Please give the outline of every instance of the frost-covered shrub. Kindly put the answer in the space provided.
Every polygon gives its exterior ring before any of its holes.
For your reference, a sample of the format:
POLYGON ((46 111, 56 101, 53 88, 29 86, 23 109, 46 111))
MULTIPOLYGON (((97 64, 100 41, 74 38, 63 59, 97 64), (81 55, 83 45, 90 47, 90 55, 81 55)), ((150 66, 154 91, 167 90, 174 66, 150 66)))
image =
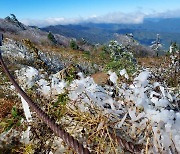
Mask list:
POLYGON ((133 61, 134 59, 133 55, 132 53, 128 51, 128 47, 118 44, 118 42, 116 41, 110 41, 110 42, 107 48, 106 47, 106 52, 110 53, 111 58, 114 60, 118 60, 122 58, 124 58, 130 61, 133 61))
POLYGON ((179 68, 180 63, 179 56, 177 54, 173 55, 175 54, 171 55, 170 54, 170 58, 171 62, 169 66, 169 71, 170 71, 168 75, 170 76, 169 80, 167 81, 170 86, 176 87, 178 84, 179 78, 180 66, 179 68))
POLYGON ((156 41, 153 41, 151 46, 150 46, 152 50, 154 50, 156 53, 157 58, 162 51, 162 47, 163 47, 160 41, 160 36, 161 35, 157 34, 156 41))
POLYGON ((116 72, 118 72, 123 69, 125 68, 129 74, 133 74, 135 72, 136 68, 136 61, 132 53, 128 51, 127 47, 125 47, 121 45, 118 44, 117 41, 111 41, 108 47, 106 47, 106 53, 107 51, 110 55, 112 60, 107 64, 105 69, 108 70, 112 70, 114 71, 118 74, 120 74, 116 72))
POLYGON ((172 54, 170 53, 174 54, 179 52, 179 50, 178 46, 176 42, 172 42, 169 48, 169 53, 172 54))

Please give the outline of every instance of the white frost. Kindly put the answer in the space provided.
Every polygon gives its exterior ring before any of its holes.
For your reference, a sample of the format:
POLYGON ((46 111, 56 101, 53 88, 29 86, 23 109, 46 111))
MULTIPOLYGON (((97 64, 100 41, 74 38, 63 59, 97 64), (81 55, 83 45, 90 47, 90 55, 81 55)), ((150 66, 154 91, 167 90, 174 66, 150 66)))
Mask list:
POLYGON ((123 76, 124 75, 126 79, 129 79, 129 77, 127 73, 126 69, 124 69, 120 71, 120 75, 123 76))
MULTIPOLYGON (((32 122, 32 118, 28 103, 26 102, 22 96, 21 95, 21 100, 23 108, 27 122, 32 122)), ((32 127, 28 126, 27 130, 22 132, 21 138, 21 142, 26 143, 24 144, 28 144, 30 140, 29 135, 30 137, 30 128, 32 127)))
POLYGON ((49 96, 50 98, 50 87, 48 82, 44 79, 40 79, 37 83, 39 86, 38 91, 40 91, 44 96, 48 98, 49 96))
POLYGON ((16 70, 16 74, 18 78, 20 84, 25 88, 31 88, 35 83, 38 79, 39 78, 39 74, 38 70, 32 67, 25 67, 21 69, 17 71, 16 70))
POLYGON ((109 72, 110 78, 109 76, 110 80, 111 81, 115 84, 117 84, 117 81, 118 77, 115 72, 110 72, 109 70, 108 74, 109 72))
POLYGON ((30 111, 28 103, 26 102, 22 96, 21 95, 21 100, 23 108, 27 122, 31 122, 32 120, 31 112, 30 111))

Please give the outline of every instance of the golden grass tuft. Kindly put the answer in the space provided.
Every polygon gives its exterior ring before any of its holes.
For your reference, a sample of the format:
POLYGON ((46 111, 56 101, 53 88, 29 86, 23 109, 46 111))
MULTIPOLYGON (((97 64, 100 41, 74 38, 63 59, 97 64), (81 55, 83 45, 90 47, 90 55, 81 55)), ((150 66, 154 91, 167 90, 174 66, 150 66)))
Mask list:
MULTIPOLYGON (((93 104, 89 105, 88 104, 84 105, 88 108, 88 111, 81 111, 81 110, 78 105, 78 101, 73 101, 68 103, 64 109, 64 114, 61 118, 59 122, 63 127, 68 132, 86 146, 88 145, 92 153, 118 153, 123 151, 119 146, 117 141, 112 138, 112 130, 109 128, 113 128, 116 123, 120 121, 119 120, 115 121, 111 121, 110 119, 111 115, 109 113, 105 113, 103 110, 93 104)), ((114 130, 113 130, 114 133, 116 131, 114 130)))

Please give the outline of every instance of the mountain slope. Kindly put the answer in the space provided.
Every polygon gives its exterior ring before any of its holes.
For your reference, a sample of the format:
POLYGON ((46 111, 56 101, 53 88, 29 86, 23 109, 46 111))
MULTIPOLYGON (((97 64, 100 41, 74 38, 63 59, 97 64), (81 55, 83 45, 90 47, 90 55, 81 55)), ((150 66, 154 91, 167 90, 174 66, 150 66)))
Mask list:
MULTIPOLYGON (((32 41, 33 43, 38 44, 42 44, 51 45, 52 43, 48 38, 48 33, 41 30, 37 28, 33 28, 25 25, 21 23, 16 19, 18 21, 14 21, 14 19, 9 17, 9 18, 4 19, 0 19, 0 33, 2 33, 7 37, 18 39, 20 40, 24 39, 28 39, 32 41)), ((56 34, 55 36, 58 45, 68 46, 71 39, 58 34, 56 34)))
POLYGON ((166 19, 160 19, 156 18, 158 19, 145 19, 145 21, 141 24, 104 24, 86 23, 82 23, 78 25, 59 25, 42 28, 42 30, 47 31, 51 31, 54 33, 60 34, 65 36, 77 38, 77 39, 84 38, 90 42, 91 43, 106 43, 111 40, 114 39, 114 34, 116 33, 120 34, 133 33, 135 39, 139 41, 141 43, 145 45, 151 45, 151 42, 155 40, 156 38, 156 33, 160 34, 161 39, 162 43, 166 49, 168 48, 171 42, 172 41, 176 41, 174 42, 180 43, 180 19, 178 18, 166 19))
POLYGON ((84 39, 89 41, 89 42, 94 44, 99 43, 106 43, 111 40, 113 39, 113 33, 109 30, 101 28, 96 27, 92 27, 84 25, 58 25, 56 26, 51 26, 43 28, 40 28, 43 30, 48 32, 49 31, 54 32, 52 33, 63 35, 69 37, 73 37, 77 39, 79 39, 84 38, 84 39))

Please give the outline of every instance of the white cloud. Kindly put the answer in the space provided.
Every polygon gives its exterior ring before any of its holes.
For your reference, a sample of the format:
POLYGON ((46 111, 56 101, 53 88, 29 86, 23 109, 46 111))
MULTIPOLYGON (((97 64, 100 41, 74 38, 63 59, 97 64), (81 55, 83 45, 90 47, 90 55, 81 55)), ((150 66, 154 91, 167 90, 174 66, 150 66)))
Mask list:
POLYGON ((153 11, 147 15, 146 16, 146 17, 155 18, 180 18, 180 9, 175 9, 177 10, 168 10, 161 12, 156 12, 155 10, 151 10, 153 11))
POLYGON ((139 12, 127 13, 117 12, 113 12, 115 13, 111 13, 101 16, 93 15, 89 17, 85 18, 81 17, 75 18, 49 18, 42 20, 28 19, 24 19, 20 21, 27 25, 35 25, 41 27, 47 26, 50 25, 55 25, 62 24, 60 25, 72 24, 76 24, 84 22, 102 23, 142 23, 144 18, 144 14, 139 12))
POLYGON ((130 13, 114 12, 115 13, 111 13, 101 16, 97 16, 87 19, 86 21, 97 23, 126 23, 124 24, 133 23, 142 23, 144 18, 144 14, 140 12, 130 13))
POLYGON ((152 11, 151 13, 144 13, 139 11, 135 12, 128 13, 118 12, 109 13, 101 16, 93 15, 89 17, 83 18, 85 17, 69 18, 49 18, 40 20, 32 19, 24 19, 20 21, 27 25, 35 25, 41 27, 49 26, 50 25, 59 25, 76 24, 85 22, 100 23, 118 23, 131 24, 131 23, 135 24, 142 23, 145 17, 146 18, 167 18, 176 17, 180 17, 180 9, 176 10, 169 10, 162 12, 157 12, 153 10, 152 11))
POLYGON ((82 21, 81 18, 68 19, 64 18, 49 18, 40 20, 34 19, 25 19, 21 20, 21 22, 27 25, 37 26, 42 27, 52 25, 56 25, 60 24, 64 25, 69 24, 76 24, 81 22, 82 21))

